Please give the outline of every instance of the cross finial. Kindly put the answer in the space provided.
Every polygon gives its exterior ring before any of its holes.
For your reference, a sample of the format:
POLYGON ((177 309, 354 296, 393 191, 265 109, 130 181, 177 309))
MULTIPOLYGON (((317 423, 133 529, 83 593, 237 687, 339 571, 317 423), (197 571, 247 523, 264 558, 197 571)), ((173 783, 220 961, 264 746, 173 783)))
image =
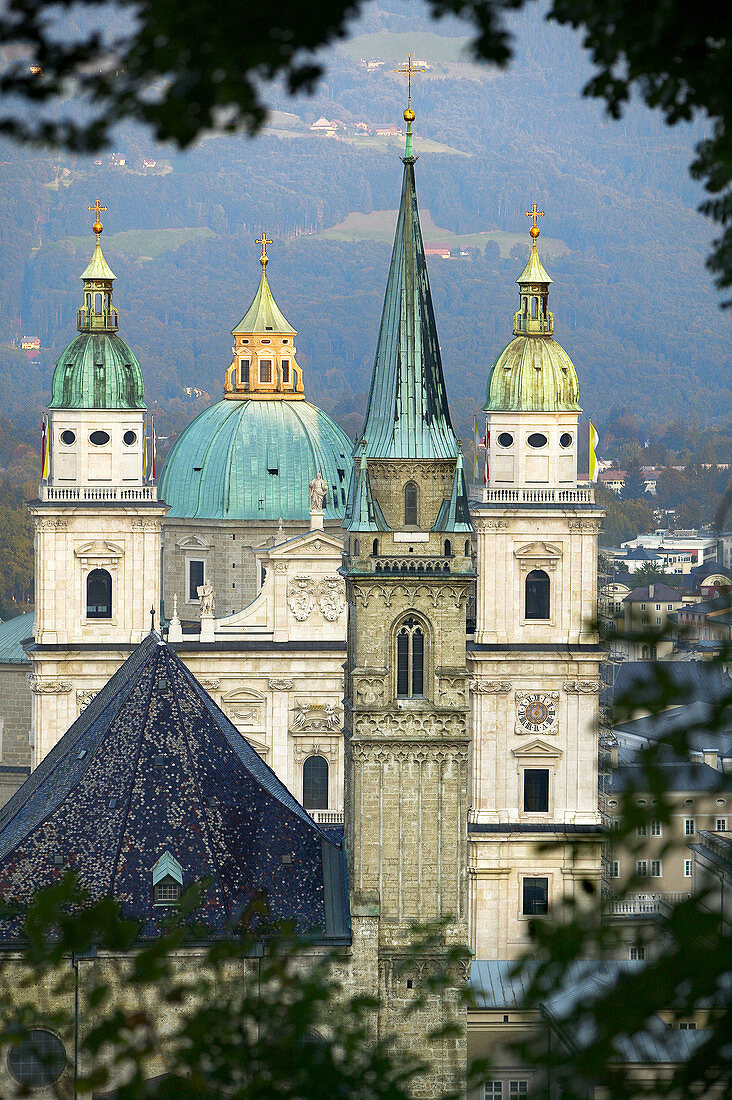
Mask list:
POLYGON ((155 632, 155 616, 156 614, 154 606, 151 606, 150 612, 151 620, 151 632, 155 632))
POLYGON ((530 234, 534 240, 541 234, 537 224, 537 217, 545 216, 543 211, 539 211, 535 202, 534 201, 532 211, 526 211, 526 216, 530 217, 534 220, 532 226, 530 229, 530 234))
POLYGON ((94 232, 98 236, 102 233, 103 227, 100 218, 100 212, 106 212, 108 208, 105 206, 101 206, 99 198, 97 198, 94 206, 89 206, 88 208, 90 212, 94 212, 96 216, 95 222, 94 222, 92 227, 94 232))
POLYGON ((404 65, 394 70, 394 72, 407 75, 408 79, 408 110, 411 110, 411 83, 413 75, 427 71, 425 67, 415 67, 412 62, 412 56, 409 52, 407 61, 404 65))
POLYGON ((263 229, 261 238, 255 240, 255 243, 262 245, 262 253, 260 258, 260 262, 263 268, 265 268, 268 262, 268 258, 266 252, 266 248, 267 244, 271 244, 273 240, 266 238, 266 233, 263 229))

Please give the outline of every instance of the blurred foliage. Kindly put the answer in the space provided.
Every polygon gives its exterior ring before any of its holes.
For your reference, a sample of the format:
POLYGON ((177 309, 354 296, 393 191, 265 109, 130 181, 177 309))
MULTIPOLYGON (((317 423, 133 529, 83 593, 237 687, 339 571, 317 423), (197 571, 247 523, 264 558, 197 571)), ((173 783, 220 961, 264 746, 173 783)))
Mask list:
MULTIPOLYGON (((623 1100, 644 1096, 729 1096, 731 1087, 729 1045, 732 1029, 732 938, 717 888, 699 890, 655 914, 650 939, 640 938, 648 954, 643 964, 622 968, 615 983, 608 978, 585 988, 580 997, 555 1001, 550 1026, 560 1041, 548 1045, 545 1031, 516 1045, 517 1053, 531 1065, 544 1067, 562 1100, 584 1100, 600 1087, 606 1100, 623 1100), (668 1070, 660 1068, 646 1079, 622 1059, 627 1040, 648 1029, 663 1046, 663 1024, 659 1033, 659 1012, 676 1021, 692 1018, 699 1009, 708 1016, 691 1059, 668 1070)), ((621 945, 627 950, 627 932, 619 921, 597 921, 596 908, 569 901, 562 921, 533 921, 531 950, 518 965, 529 987, 524 1007, 540 1010, 549 998, 557 997, 572 984, 574 963, 582 959, 618 958, 621 945)), ((651 836, 650 821, 663 823, 665 837, 671 837, 673 816, 678 813, 678 795, 671 788, 669 761, 687 762, 695 744, 686 728, 671 729, 636 752, 632 782, 614 791, 618 826, 609 834, 607 858, 634 860, 648 842, 638 838, 639 828, 651 836)), ((615 721, 622 722, 646 713, 654 714, 688 703, 687 691, 673 680, 663 662, 651 663, 652 677, 646 685, 615 700, 615 721)), ((720 729, 728 728, 732 693, 731 689, 711 707, 703 729, 696 723, 696 733, 708 731, 710 743, 717 743, 720 729)), ((612 895, 616 903, 649 888, 649 879, 633 877, 612 895)), ((716 772, 716 787, 704 793, 730 797, 730 773, 716 772)), ((679 841, 667 838, 657 852, 658 859, 670 855, 679 841)), ((725 670, 732 656, 729 648, 709 663, 725 670)), ((649 633, 649 645, 658 639, 649 633)))

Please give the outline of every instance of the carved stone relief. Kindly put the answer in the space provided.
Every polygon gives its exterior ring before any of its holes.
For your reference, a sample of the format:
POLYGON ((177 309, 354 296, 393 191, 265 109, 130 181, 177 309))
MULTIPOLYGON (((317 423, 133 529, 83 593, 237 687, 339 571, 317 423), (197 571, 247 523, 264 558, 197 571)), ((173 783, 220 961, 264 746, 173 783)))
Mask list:
POLYGON ((327 621, 334 622, 338 619, 345 609, 346 605, 345 588, 344 581, 339 577, 333 576, 324 578, 320 583, 318 590, 318 604, 320 612, 327 621))
POLYGON ((268 686, 270 690, 275 690, 288 691, 292 689, 294 685, 294 680, 289 678, 270 678, 268 681, 268 686))
POLYGON ((80 713, 85 710, 98 693, 96 690, 77 690, 76 697, 77 706, 80 713))
POLYGON ((311 577, 301 575, 293 578, 288 586, 287 595, 288 606, 297 621, 305 621, 311 613, 315 604, 315 584, 311 577))
POLYGON ((470 689, 476 694, 505 694, 510 692, 512 685, 511 681, 498 680, 484 681, 473 680, 470 684, 470 689))
POLYGON ((384 699, 385 683, 384 676, 378 677, 369 677, 359 677, 355 684, 356 701, 364 705, 369 706, 380 703, 384 699))
POLYGON ((45 680, 39 677, 29 673, 27 677, 28 683, 31 691, 36 694, 69 694, 72 690, 72 683, 67 681, 53 680, 45 680))
POLYGON ((338 708, 335 703, 328 701, 321 703, 316 703, 303 700, 297 700, 295 706, 295 713, 290 728, 290 733, 299 734, 318 732, 327 732, 341 729, 342 724, 338 708))
POLYGON ((563 685, 564 691, 570 694, 597 694, 601 692, 603 685, 601 681, 597 680, 572 680, 565 681, 563 685))

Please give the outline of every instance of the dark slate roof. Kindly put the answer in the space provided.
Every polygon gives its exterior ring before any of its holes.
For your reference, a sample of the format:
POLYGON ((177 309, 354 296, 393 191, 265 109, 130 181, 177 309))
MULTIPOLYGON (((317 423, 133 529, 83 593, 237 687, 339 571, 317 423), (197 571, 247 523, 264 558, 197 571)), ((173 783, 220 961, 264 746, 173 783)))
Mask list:
POLYGON ((662 583, 657 583, 653 585, 653 595, 650 595, 648 585, 635 588, 624 598, 623 602, 681 602, 681 592, 662 583))
MULTIPOLYGON (((36 891, 58 880, 72 868, 92 898, 111 895, 119 901, 124 916, 140 921, 142 938, 154 937, 167 910, 153 905, 152 868, 166 851, 182 866, 183 886, 210 878, 195 918, 214 934, 224 932, 254 897, 264 894, 272 920, 290 920, 299 932, 319 930, 325 938, 340 941, 349 937, 344 851, 338 838, 321 830, 196 681, 174 652, 155 634, 151 634, 135 651, 0 812, 0 897, 23 907, 36 891)), ((0 941, 12 942, 19 932, 18 920, 0 919, 0 941)))
POLYGON ((414 157, 404 158, 403 186, 364 428, 362 434, 366 441, 366 451, 369 457, 390 458, 455 458, 458 444, 451 424, 437 332, 419 219, 414 174, 414 157))
POLYGON ((625 556, 625 560, 655 561, 660 556, 644 547, 637 547, 629 550, 625 556))
POLYGON ((714 704, 732 695, 732 680, 718 665, 703 661, 667 661, 659 662, 621 662, 616 669, 612 698, 602 698, 608 702, 616 702, 631 692, 635 703, 641 710, 648 700, 657 700, 659 677, 674 697, 669 701, 681 704, 698 700, 714 704))
MULTIPOLYGON (((663 781, 664 789, 672 792, 699 791, 714 791, 724 786, 725 778, 723 773, 706 764, 668 763, 655 764, 659 776, 663 781)), ((631 766, 616 768, 611 774, 612 791, 617 792, 628 790, 644 791, 648 784, 647 772, 643 769, 631 766)))
POLYGON ((677 614, 683 615, 688 612, 705 615, 712 613, 717 621, 724 616, 717 614, 732 609, 732 603, 729 596, 723 595, 715 597, 693 604, 686 604, 679 608, 677 614))
POLYGON ((34 628, 34 612, 29 612, 0 623, 0 663, 29 663, 26 655, 20 643, 32 637, 34 628))

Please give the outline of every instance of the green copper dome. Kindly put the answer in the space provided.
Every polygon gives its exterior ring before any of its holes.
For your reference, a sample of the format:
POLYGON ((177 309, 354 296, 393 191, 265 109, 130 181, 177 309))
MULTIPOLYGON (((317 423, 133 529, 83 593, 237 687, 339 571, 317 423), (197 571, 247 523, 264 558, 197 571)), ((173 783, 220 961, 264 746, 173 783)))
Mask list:
POLYGON ((86 409, 144 409, 144 387, 139 363, 127 344, 117 335, 118 312, 113 303, 113 283, 115 276, 104 258, 101 247, 102 226, 98 219, 100 208, 97 199, 97 220, 94 226, 95 246, 92 258, 80 278, 84 283, 83 302, 77 313, 78 335, 66 348, 56 363, 52 383, 52 397, 49 408, 86 409))
POLYGON ((67 347, 58 360, 53 374, 51 408, 144 409, 144 391, 141 369, 138 361, 126 343, 113 332, 81 332, 67 347))
POLYGON ((325 520, 343 519, 351 467, 352 442, 328 415, 305 400, 223 400, 203 411, 185 430, 172 449, 162 473, 158 494, 170 507, 170 517, 266 521, 282 519, 309 520, 309 483, 319 471, 330 487, 324 502, 325 520))
POLYGON ((540 261, 536 241, 539 234, 535 218, 531 234, 533 240, 529 259, 524 270, 517 280, 520 290, 520 308, 514 315, 514 338, 503 350, 491 368, 488 379, 486 411, 582 412, 579 402, 579 385, 574 365, 565 351, 553 338, 554 316, 548 309, 549 286, 552 281, 540 261))
POLYGON ((501 353, 489 371, 486 411, 582 411, 579 402, 579 385, 574 365, 562 347, 552 337, 527 335, 514 338, 501 353))

